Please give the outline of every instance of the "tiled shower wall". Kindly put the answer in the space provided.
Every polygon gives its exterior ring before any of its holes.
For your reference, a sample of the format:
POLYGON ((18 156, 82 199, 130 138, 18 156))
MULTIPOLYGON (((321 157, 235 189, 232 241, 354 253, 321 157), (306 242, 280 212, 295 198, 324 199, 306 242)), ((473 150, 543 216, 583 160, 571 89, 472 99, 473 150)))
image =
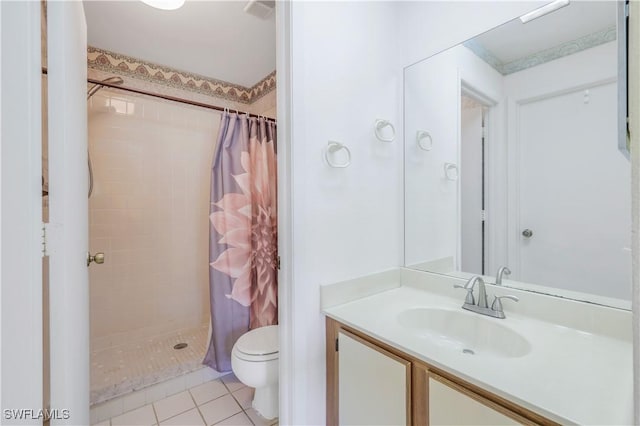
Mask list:
POLYGON ((104 265, 92 265, 90 269, 91 341, 94 350, 206 324, 209 319, 208 296, 208 225, 210 169, 220 118, 219 112, 107 89, 103 89, 90 100, 88 108, 89 120, 89 143, 94 175, 94 190, 89 202, 91 252, 105 252, 106 259, 104 265))

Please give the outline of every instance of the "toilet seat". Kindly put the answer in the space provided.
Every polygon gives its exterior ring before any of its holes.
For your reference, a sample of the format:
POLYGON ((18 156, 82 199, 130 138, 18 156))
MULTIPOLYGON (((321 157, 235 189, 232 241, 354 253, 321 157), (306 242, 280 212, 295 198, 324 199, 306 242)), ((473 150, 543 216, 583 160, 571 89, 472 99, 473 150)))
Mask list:
POLYGON ((246 333, 239 338, 233 348, 234 355, 238 358, 246 361, 255 362, 261 362, 279 359, 278 328, 276 325, 257 328, 246 333))

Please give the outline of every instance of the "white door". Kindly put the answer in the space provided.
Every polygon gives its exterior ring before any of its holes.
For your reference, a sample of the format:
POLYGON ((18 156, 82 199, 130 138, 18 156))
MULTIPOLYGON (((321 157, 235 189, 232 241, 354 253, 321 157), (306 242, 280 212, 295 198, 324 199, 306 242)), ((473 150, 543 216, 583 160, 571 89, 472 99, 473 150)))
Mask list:
POLYGON ((41 419, 24 414, 25 410, 41 410, 42 406, 42 242, 41 143, 42 138, 41 117, 40 2, 1 2, 0 7, 0 92, 1 96, 0 119, 1 153, 0 157, 1 183, 1 300, 1 351, 0 424, 13 425, 42 424, 41 419))
POLYGON ((630 249, 630 164, 617 148, 616 83, 610 83, 583 90, 551 96, 519 106, 519 204, 517 225, 520 253, 518 276, 520 280, 549 286, 625 299, 630 298, 629 289, 631 264, 630 249))
POLYGON ((69 419, 52 419, 51 424, 89 424, 89 294, 86 258, 88 247, 88 214, 87 123, 86 97, 87 85, 86 27, 82 2, 76 1, 48 2, 48 89, 50 228, 51 241, 50 262, 50 354, 51 376, 51 408, 69 409, 70 415, 69 419))
POLYGON ((408 415, 409 399, 411 395, 407 392, 411 385, 409 376, 411 369, 409 362, 372 345, 348 333, 340 331, 338 337, 339 362, 338 366, 339 382, 339 425, 407 425, 408 415))

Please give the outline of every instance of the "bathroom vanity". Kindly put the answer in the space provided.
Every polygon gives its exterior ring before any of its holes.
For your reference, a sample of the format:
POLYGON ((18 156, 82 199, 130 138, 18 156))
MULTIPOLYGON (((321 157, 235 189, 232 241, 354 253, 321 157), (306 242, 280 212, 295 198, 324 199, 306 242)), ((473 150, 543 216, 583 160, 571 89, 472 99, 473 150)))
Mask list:
POLYGON ((327 424, 413 424, 417 425, 440 424, 510 425, 515 424, 558 424, 548 419, 455 376, 335 320, 327 317, 327 389, 330 396, 327 400, 327 424), (342 416, 339 408, 341 400, 346 407, 342 409, 342 416), (363 409, 352 409, 359 406, 363 409))
POLYGON ((535 424, 632 424, 632 346, 629 311, 518 290, 486 285, 489 295, 517 295, 521 302, 504 306, 506 319, 491 318, 461 309, 465 294, 453 286, 465 282, 457 278, 401 268, 396 270, 322 287, 323 312, 326 318, 327 424, 454 424, 458 425, 535 424))
POLYGON ((404 68, 404 222, 404 268, 322 287, 322 310, 326 317, 327 424, 470 424, 633 424, 631 310, 630 168, 626 129, 626 31, 624 2, 564 2, 531 18, 525 15, 404 68))

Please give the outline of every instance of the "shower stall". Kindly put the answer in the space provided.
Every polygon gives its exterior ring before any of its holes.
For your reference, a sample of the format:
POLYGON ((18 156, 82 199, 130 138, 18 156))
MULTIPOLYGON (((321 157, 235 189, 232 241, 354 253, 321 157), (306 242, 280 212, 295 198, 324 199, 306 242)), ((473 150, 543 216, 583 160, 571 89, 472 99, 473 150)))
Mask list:
MULTIPOLYGON (((205 353, 210 319, 208 277, 209 196, 211 165, 220 119, 218 112, 194 106, 127 92, 98 84, 88 89, 89 166, 92 185, 89 201, 89 247, 91 253, 104 253, 104 264, 89 267, 90 296, 91 382, 91 403, 95 404, 200 368, 205 353)), ((116 78, 104 81, 106 86, 118 85, 122 80, 116 78)))

